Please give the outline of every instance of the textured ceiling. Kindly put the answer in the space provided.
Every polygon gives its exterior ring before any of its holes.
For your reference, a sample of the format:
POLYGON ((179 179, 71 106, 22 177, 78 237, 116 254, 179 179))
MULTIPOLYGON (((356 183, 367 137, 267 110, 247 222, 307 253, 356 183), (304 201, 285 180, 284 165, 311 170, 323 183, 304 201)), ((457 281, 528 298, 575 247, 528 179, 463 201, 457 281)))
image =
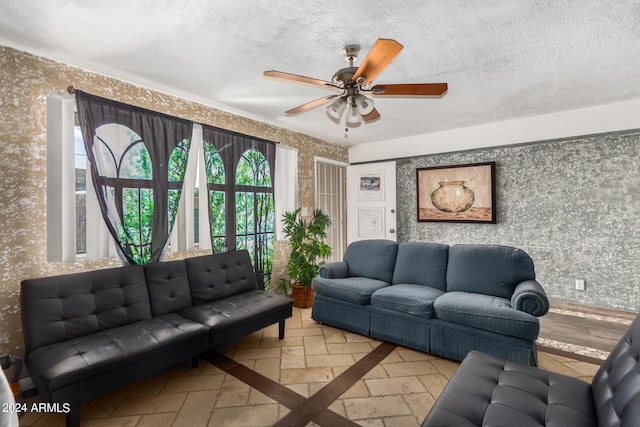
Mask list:
POLYGON ((454 1, 395 0, 382 2, 325 0, 321 2, 282 0, 275 1, 199 0, 163 1, 139 0, 85 1, 78 0, 0 0, 0 44, 77 66, 341 144, 351 145, 421 134, 640 98, 640 0, 510 0, 454 1), (450 91, 441 99, 376 98, 376 106, 383 118, 350 130, 345 138, 345 126, 330 121, 323 106, 291 118, 284 115, 286 110, 331 93, 323 89, 264 78, 261 72, 272 69, 330 81, 335 70, 347 66, 341 51, 345 44, 361 44, 362 53, 354 65, 358 66, 377 38, 392 38, 403 44, 405 48, 373 83, 411 83, 448 82, 450 91))

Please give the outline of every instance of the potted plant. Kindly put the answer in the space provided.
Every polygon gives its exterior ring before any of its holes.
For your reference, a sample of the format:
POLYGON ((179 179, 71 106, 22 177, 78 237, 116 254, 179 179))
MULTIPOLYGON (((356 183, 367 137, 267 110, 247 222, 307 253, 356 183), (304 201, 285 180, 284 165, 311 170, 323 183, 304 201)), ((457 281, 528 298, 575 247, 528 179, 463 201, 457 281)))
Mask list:
POLYGON ((331 247, 325 243, 326 232, 331 223, 330 217, 317 208, 310 219, 306 220, 300 216, 300 207, 292 212, 286 212, 283 216, 283 230, 290 243, 291 251, 288 263, 288 275, 294 282, 292 286, 292 293, 295 307, 306 308, 312 306, 313 296, 311 285, 313 278, 317 277, 320 266, 324 263, 324 258, 331 255, 331 247))

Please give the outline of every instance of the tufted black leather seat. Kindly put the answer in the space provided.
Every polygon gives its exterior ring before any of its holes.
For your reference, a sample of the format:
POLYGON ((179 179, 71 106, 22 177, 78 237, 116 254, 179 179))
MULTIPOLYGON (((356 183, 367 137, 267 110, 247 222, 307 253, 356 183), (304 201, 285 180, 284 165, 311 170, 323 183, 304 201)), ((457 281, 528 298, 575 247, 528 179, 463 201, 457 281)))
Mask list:
POLYGON ((592 427, 640 427, 640 316, 638 316, 623 337, 597 372, 591 384, 571 377, 508 361, 475 351, 470 352, 445 388, 421 427, 470 427, 474 426, 509 427, 592 427))
POLYGON ((67 414, 67 425, 79 425, 81 403, 189 359, 196 361, 200 354, 221 343, 237 340, 250 333, 278 322, 280 338, 284 338, 284 322, 292 313, 293 300, 257 288, 248 251, 233 251, 227 253, 202 256, 191 259, 93 271, 57 276, 24 280, 21 285, 21 303, 27 367, 42 399, 52 402, 71 404, 71 413, 67 414))

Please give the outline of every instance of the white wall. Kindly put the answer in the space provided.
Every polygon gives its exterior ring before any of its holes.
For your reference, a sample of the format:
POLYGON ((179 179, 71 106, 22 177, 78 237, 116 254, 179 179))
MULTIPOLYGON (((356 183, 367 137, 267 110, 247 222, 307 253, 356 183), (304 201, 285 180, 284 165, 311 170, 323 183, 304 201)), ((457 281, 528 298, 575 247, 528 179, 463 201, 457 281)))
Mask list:
POLYGON ((467 150, 479 148, 555 139, 576 136, 640 128, 640 99, 624 102, 518 119, 403 138, 353 146, 349 148, 349 162, 354 163, 404 158, 415 156, 467 150))

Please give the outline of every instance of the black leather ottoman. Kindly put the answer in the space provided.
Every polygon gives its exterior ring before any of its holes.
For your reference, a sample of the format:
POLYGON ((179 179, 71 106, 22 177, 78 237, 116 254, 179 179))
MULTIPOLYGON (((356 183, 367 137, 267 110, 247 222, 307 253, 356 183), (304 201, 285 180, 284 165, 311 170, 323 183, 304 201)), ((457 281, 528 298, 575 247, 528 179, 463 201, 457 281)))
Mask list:
POLYGON ((476 351, 470 352, 447 385, 424 421, 422 427, 577 427, 625 427, 640 426, 640 315, 634 321, 626 333, 597 372, 591 384, 568 376, 504 360, 476 351))

